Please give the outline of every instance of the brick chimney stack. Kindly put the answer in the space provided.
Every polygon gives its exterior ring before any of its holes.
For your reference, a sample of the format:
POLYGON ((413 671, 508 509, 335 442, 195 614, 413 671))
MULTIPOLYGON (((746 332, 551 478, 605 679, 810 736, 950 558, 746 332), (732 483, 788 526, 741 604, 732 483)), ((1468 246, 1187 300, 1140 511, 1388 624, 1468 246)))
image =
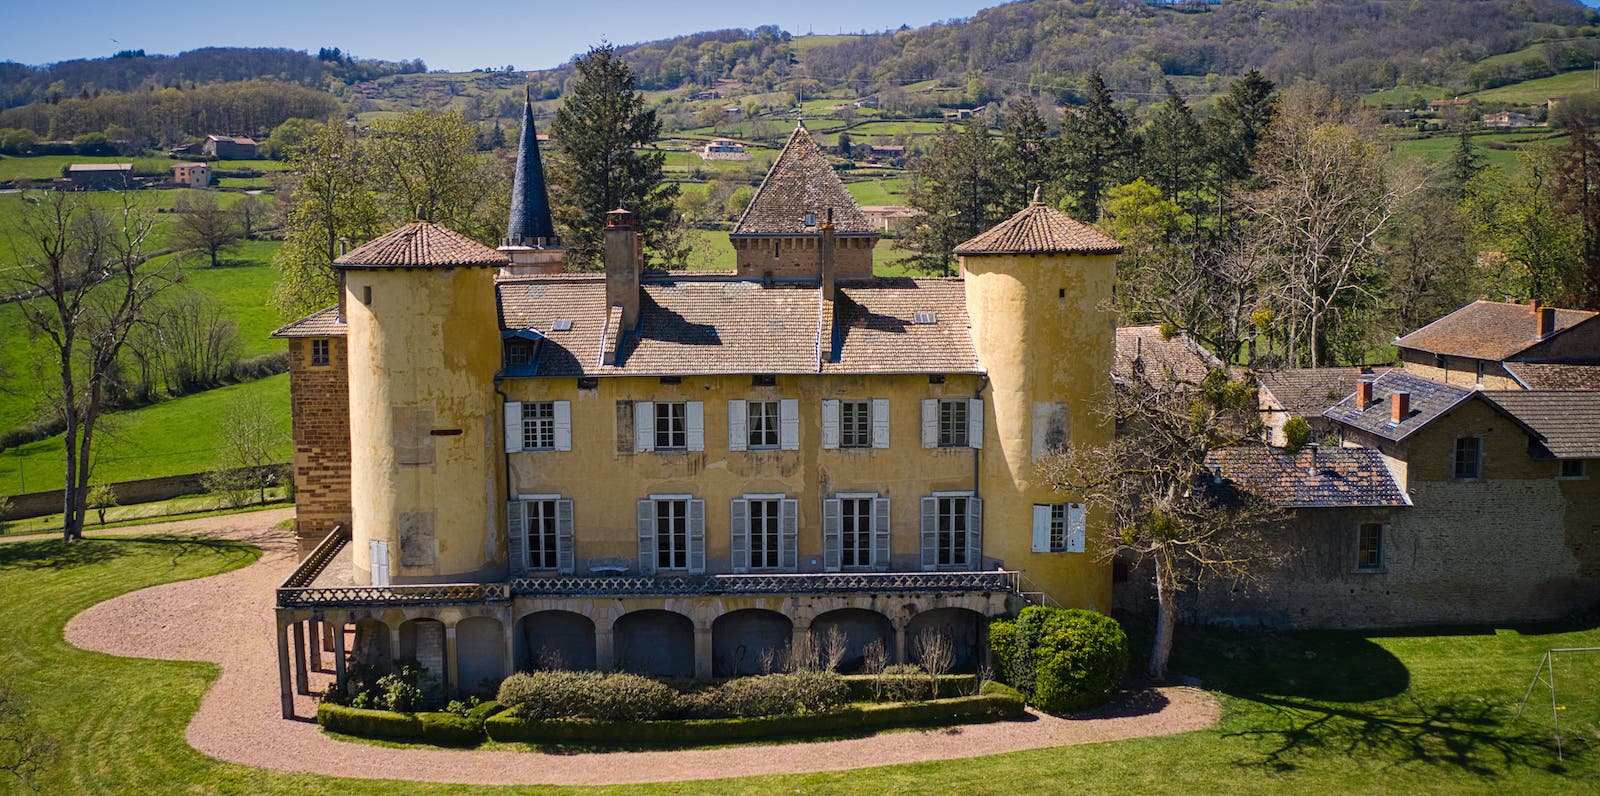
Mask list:
POLYGON ((1373 385, 1371 380, 1366 379, 1362 379, 1357 381, 1356 390, 1356 402, 1358 410, 1364 410, 1373 403, 1373 385))
POLYGON ((632 329, 636 324, 640 305, 641 279, 641 265, 633 214, 623 208, 607 212, 603 238, 603 253, 607 307, 622 307, 622 329, 632 329))
POLYGON ((1394 423, 1398 424, 1404 421, 1410 413, 1410 392, 1398 391, 1390 394, 1391 404, 1391 419, 1394 423))
POLYGON ((835 263, 836 245, 835 229, 833 222, 833 210, 829 207, 824 221, 819 230, 819 252, 821 287, 824 299, 830 301, 834 300, 836 284, 836 267, 835 263))

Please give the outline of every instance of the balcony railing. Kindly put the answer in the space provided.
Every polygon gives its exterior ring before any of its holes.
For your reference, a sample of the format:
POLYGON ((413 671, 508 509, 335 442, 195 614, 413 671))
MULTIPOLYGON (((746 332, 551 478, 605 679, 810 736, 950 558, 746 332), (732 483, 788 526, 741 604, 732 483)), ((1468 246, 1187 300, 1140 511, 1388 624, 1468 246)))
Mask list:
POLYGON ((983 571, 978 572, 847 573, 718 575, 691 577, 529 577, 512 579, 509 584, 512 593, 521 596, 664 596, 689 595, 792 594, 1004 592, 1020 593, 1016 571, 983 571))
POLYGON ((439 584, 384 586, 345 586, 282 588, 277 589, 278 608, 290 608, 352 606, 391 606, 457 604, 478 604, 509 601, 510 591, 505 583, 487 584, 439 584))

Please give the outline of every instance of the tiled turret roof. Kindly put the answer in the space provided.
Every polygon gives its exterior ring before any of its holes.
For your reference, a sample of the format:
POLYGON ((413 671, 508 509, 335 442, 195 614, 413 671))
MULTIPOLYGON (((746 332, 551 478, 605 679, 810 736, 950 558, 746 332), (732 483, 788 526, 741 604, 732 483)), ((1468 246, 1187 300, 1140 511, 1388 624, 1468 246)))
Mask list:
POLYGON ((1048 254, 1117 254, 1123 250, 1122 244, 1084 224, 1036 200, 1030 206, 990 229, 957 246, 954 252, 958 255, 1048 254))
POLYGON ((349 252, 333 261, 336 268, 441 268, 506 265, 510 261, 506 254, 484 246, 452 230, 431 222, 417 221, 392 231, 349 252))
POLYGON ((800 124, 793 133, 733 231, 734 235, 795 235, 816 233, 831 209, 836 234, 870 234, 875 232, 874 226, 861 211, 806 129, 800 124))

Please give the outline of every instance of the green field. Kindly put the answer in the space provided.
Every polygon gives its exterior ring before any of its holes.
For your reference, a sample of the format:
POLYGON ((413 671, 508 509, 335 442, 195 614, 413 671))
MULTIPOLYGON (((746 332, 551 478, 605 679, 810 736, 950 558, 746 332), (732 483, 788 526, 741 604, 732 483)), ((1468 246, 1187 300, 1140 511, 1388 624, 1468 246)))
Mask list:
POLYGON ((1546 102, 1550 97, 1596 91, 1596 73, 1591 70, 1578 70, 1490 89, 1466 95, 1487 103, 1537 104, 1546 102))
MULTIPOLYGON (((858 204, 863 206, 884 205, 905 205, 909 203, 908 193, 910 186, 910 178, 892 176, 884 179, 846 182, 846 187, 858 204)), ((896 170, 887 174, 900 174, 896 170)))
MULTIPOLYGON (((1531 145, 1544 144, 1554 146, 1564 146, 1568 140, 1565 136, 1550 138, 1542 133, 1497 133, 1493 134, 1476 135, 1472 137, 1477 152, 1485 164, 1498 166, 1509 173, 1516 171, 1518 150, 1531 145)), ((1431 165, 1441 165, 1448 161, 1458 144, 1455 135, 1440 135, 1427 138, 1402 140, 1393 142, 1395 155, 1402 159, 1414 158, 1431 165)))
MULTIPOLYGON (((230 412, 241 401, 251 397, 269 410, 286 437, 280 460, 287 461, 290 406, 287 373, 254 381, 214 389, 107 416, 96 431, 94 480, 111 482, 207 471, 215 468, 218 454, 224 447, 223 427, 230 412)), ((58 436, 0 451, 0 494, 14 494, 62 488, 64 481, 65 454, 62 436, 58 436)))
POLYGON ((71 164, 84 163, 133 163, 136 176, 157 176, 169 174, 173 164, 179 161, 165 157, 48 155, 28 157, 0 157, 0 182, 21 179, 48 181, 62 176, 62 169, 71 164))
MULTIPOLYGON (((1388 634, 1324 633, 1229 633, 1181 629, 1175 670, 1200 678, 1223 704, 1220 727, 1183 734, 842 772, 596 788, 501 788, 329 778, 248 768, 207 758, 184 742, 184 728, 219 671, 213 664, 120 658, 73 649, 62 636, 70 617, 101 600, 158 583, 200 577, 249 565, 258 554, 235 542, 164 537, 92 538, 71 546, 52 540, 0 544, 0 612, 18 618, 0 652, 0 678, 28 703, 30 717, 56 746, 29 787, 39 793, 440 794, 512 793, 677 794, 1032 794, 1101 793, 1181 794, 1382 793, 1433 794, 1591 793, 1600 769, 1594 726, 1595 680, 1580 676, 1566 692, 1565 760, 1558 760, 1549 735, 1549 711, 1513 722, 1512 715, 1545 648, 1600 645, 1600 629, 1470 628, 1388 634)), ((197 626, 189 632, 227 633, 238 629, 197 626)), ((14 780, 0 778, 0 790, 20 787, 14 780)))

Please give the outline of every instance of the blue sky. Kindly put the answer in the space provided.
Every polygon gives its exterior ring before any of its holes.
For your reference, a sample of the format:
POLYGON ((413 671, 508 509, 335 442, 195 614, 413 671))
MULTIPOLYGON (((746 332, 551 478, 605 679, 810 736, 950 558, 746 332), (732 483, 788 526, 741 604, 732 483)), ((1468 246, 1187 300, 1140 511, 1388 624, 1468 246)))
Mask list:
POLYGON ((385 3, 291 0, 264 3, 130 2, 126 0, 67 1, 58 5, 52 2, 6 2, 0 60, 39 64, 78 58, 107 56, 124 48, 171 54, 204 46, 274 46, 314 52, 321 46, 336 46, 356 55, 393 60, 422 57, 432 69, 463 71, 478 67, 514 65, 518 69, 551 68, 604 39, 622 45, 711 29, 775 24, 796 34, 872 31, 970 16, 978 9, 999 4, 1003 0, 878 0, 869 3, 844 0, 745 0, 725 3, 618 0, 607 2, 507 2, 503 0, 392 0, 385 3))

